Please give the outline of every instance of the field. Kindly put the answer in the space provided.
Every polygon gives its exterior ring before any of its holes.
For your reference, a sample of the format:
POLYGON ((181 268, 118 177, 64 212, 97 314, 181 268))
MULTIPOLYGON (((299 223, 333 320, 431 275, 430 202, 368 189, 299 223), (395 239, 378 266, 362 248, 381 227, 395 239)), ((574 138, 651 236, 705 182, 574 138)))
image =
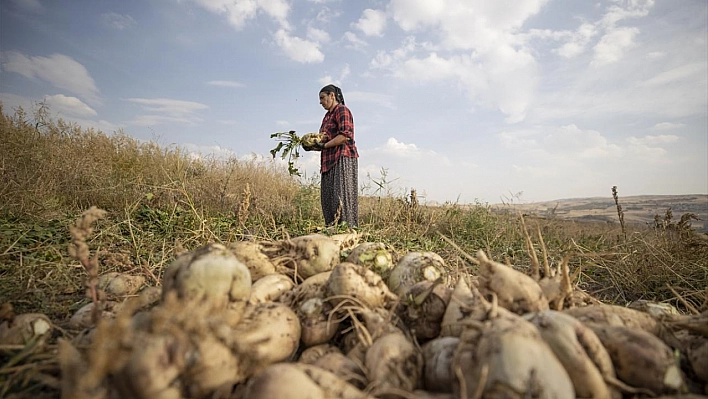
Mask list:
MULTIPOLYGON (((708 195, 704 194, 694 195, 651 195, 622 197, 620 204, 623 210, 625 223, 635 226, 655 226, 657 221, 662 225, 666 220, 668 211, 670 211, 671 219, 674 223, 679 222, 682 215, 692 215, 696 217, 690 219, 692 229, 698 232, 708 233, 708 195)), ((566 220, 618 223, 617 207, 611 195, 605 197, 565 199, 527 204, 516 204, 516 208, 523 212, 541 217, 553 217, 566 220)))
MULTIPOLYGON (((62 379, 56 354, 58 339, 75 339, 80 332, 67 327, 70 319, 77 311, 94 300, 97 277, 113 271, 141 277, 140 288, 162 286, 166 268, 181 254, 211 243, 225 244, 244 241, 279 243, 308 234, 353 233, 343 224, 334 231, 325 229, 319 207, 319 186, 297 180, 269 162, 236 160, 193 159, 176 147, 163 148, 154 143, 140 143, 121 133, 110 135, 49 119, 42 110, 31 116, 21 111, 9 116, 0 106, 0 321, 22 313, 44 313, 55 327, 46 344, 33 346, 0 344, 0 397, 58 397, 62 379), (83 213, 94 205, 106 213, 76 231, 83 213), (75 250, 85 244, 85 253, 75 250)), ((489 258, 512 265, 515 270, 531 275, 533 267, 547 262, 552 271, 567 266, 575 289, 601 301, 624 306, 641 299, 673 306, 684 315, 706 308, 708 274, 707 195, 677 196, 618 197, 620 211, 608 188, 608 197, 554 201, 549 203, 493 205, 448 203, 436 206, 421 205, 407 193, 382 196, 364 195, 360 196, 360 227, 355 231, 360 241, 386 243, 396 258, 415 251, 433 251, 444 259, 444 280, 449 287, 459 275, 476 276, 481 272, 472 255, 483 249, 489 258)))

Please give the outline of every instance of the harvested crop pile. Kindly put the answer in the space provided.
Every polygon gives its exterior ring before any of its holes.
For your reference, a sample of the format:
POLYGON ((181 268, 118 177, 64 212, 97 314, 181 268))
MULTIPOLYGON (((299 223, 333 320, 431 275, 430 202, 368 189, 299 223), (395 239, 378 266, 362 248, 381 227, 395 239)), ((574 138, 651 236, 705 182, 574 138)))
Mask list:
MULTIPOLYGON (((430 252, 415 252, 397 257, 382 243, 355 243, 312 234, 276 242, 211 244, 179 256, 167 269, 160 288, 146 287, 136 296, 126 288, 111 295, 94 295, 98 300, 72 320, 57 346, 60 378, 45 383, 58 389, 64 399, 93 398, 244 398, 633 398, 708 393, 706 365, 708 334, 704 325, 708 312, 690 315, 649 312, 591 301, 571 301, 588 296, 571 285, 566 262, 556 273, 523 272, 491 259, 481 250, 476 254, 480 275, 450 274, 440 256, 430 252)), ((40 314, 15 315, 7 304, 0 313, 0 338, 3 346, 44 345, 54 325, 40 314)), ((112 273, 93 289, 115 286, 132 288, 135 281, 112 273)))

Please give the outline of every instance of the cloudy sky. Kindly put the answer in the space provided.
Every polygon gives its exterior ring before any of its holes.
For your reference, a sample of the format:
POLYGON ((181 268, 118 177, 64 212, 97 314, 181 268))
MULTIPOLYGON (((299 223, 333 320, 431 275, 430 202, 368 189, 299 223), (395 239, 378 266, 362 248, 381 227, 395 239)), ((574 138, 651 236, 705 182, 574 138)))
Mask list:
MULTIPOLYGON (((45 100, 54 115, 111 133, 120 128, 130 136, 216 156, 267 157, 275 143, 268 135, 292 129, 301 134, 317 130, 325 111, 318 105, 318 90, 327 83, 338 83, 355 118, 361 185, 374 187, 384 179, 393 195, 414 188, 428 201, 531 202, 576 197, 611 196, 610 188, 617 184, 620 195, 708 193, 708 3, 704 0, 263 0, 154 0, 96 1, 0 0, 0 97, 6 113, 45 100)), ((299 163, 312 176, 317 176, 318 156, 309 152, 299 163)))

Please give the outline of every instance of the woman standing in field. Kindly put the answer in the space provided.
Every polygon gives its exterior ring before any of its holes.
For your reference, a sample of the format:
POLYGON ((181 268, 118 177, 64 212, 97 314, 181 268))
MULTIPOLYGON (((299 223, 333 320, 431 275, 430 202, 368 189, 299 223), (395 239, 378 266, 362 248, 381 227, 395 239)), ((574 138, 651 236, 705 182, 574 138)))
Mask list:
POLYGON ((321 105, 327 112, 324 117, 319 131, 326 136, 318 146, 321 150, 321 203, 326 226, 332 226, 340 222, 346 222, 349 227, 358 227, 358 152, 355 143, 353 117, 350 110, 346 107, 341 89, 331 84, 322 88, 319 93, 319 101, 321 105))

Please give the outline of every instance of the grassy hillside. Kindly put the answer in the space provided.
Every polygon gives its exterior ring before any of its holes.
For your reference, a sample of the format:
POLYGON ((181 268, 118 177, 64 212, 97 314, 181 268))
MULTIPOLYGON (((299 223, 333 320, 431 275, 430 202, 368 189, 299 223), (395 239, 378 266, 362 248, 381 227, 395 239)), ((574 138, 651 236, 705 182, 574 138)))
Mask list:
MULTIPOLYGON (((0 108, 0 303, 11 301, 17 312, 34 311, 45 312, 55 320, 67 317, 87 301, 84 294, 85 269, 69 255, 69 227, 80 213, 93 205, 107 211, 107 217, 99 221, 88 243, 92 253, 97 253, 101 272, 125 271, 146 276, 149 285, 157 285, 164 269, 179 249, 192 249, 209 242, 225 242, 249 239, 274 239, 323 231, 318 186, 297 181, 273 164, 259 161, 195 159, 177 147, 163 148, 154 143, 139 142, 122 133, 108 134, 48 119, 45 114, 29 115, 21 111, 10 115, 0 108)), ((576 283, 601 299, 623 304, 638 298, 666 300, 683 307, 671 289, 696 306, 703 302, 708 281, 708 246, 702 235, 677 224, 652 227, 526 217, 526 223, 539 257, 545 248, 550 265, 556 265, 568 254, 572 272, 580 268, 576 283)), ((518 211, 513 205, 494 211, 486 204, 465 205, 450 203, 439 206, 423 206, 404 194, 381 196, 363 196, 360 200, 360 229, 368 241, 384 241, 402 253, 416 250, 437 251, 446 261, 450 272, 476 272, 463 256, 484 249, 492 258, 505 259, 521 270, 531 264, 518 211), (444 237, 459 245, 457 250, 444 237)))

